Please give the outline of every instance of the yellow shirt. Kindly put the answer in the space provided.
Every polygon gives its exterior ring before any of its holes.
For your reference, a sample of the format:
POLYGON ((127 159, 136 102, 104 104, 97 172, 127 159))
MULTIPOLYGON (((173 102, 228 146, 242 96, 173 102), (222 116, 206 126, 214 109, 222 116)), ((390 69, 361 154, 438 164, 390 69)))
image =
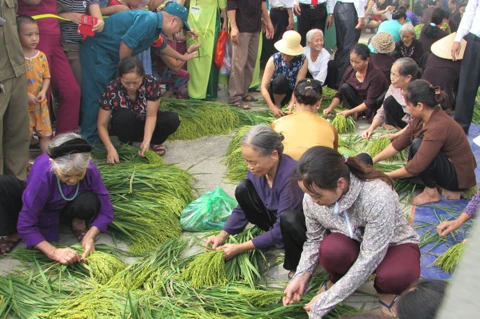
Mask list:
POLYGON ((298 112, 284 117, 283 117, 273 122, 271 126, 275 131, 284 135, 284 139, 283 143, 284 147, 284 153, 298 161, 306 150, 314 146, 324 146, 332 148, 334 147, 335 134, 333 126, 326 120, 314 113, 308 112, 298 112))

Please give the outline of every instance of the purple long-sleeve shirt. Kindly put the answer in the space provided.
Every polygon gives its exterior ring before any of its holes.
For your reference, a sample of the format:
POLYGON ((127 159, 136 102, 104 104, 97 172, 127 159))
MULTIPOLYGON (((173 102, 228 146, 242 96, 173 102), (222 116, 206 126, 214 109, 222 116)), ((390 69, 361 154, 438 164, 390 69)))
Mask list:
POLYGON ((479 190, 477 192, 467 205, 464 211, 464 212, 470 216, 470 218, 473 218, 479 213, 480 209, 480 187, 479 190))
MULTIPOLYGON (((68 202, 62 198, 58 187, 56 175, 51 171, 51 163, 47 154, 43 154, 37 158, 27 179, 27 186, 22 196, 23 206, 18 219, 17 229, 22 239, 24 240, 27 247, 33 247, 45 240, 49 242, 53 242, 58 241, 60 214, 68 202)), ((90 191, 97 195, 100 203, 100 210, 98 215, 91 225, 97 227, 101 232, 105 232, 108 226, 113 219, 113 207, 110 201, 108 192, 103 182, 99 170, 91 161, 84 178, 80 182, 78 195, 86 191, 90 191)), ((75 194, 78 185, 70 186, 60 183, 65 197, 70 198, 75 194)))
MULTIPOLYGON (((280 217, 283 212, 288 210, 299 211, 303 211, 302 207, 303 193, 296 181, 291 178, 297 166, 297 161, 285 154, 281 156, 274 179, 272 188, 269 187, 266 177, 258 177, 254 175, 249 171, 247 177, 253 184, 261 200, 269 211, 276 211, 276 220, 273 226, 266 232, 254 238, 252 242, 257 249, 266 249, 273 246, 278 246, 283 244, 282 236, 280 226, 280 217)), ((242 232, 248 223, 248 219, 240 206, 237 206, 233 211, 223 230, 232 235, 242 232)))

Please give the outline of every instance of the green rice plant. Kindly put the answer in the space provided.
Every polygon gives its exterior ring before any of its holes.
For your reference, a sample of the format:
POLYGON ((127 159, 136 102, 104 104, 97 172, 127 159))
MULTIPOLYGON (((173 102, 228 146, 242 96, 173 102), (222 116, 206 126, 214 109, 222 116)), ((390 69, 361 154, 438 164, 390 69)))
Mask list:
POLYGON ((345 117, 344 115, 339 114, 335 116, 335 117, 331 123, 335 128, 339 134, 350 133, 354 132, 355 130, 356 124, 354 119, 350 116, 345 117))
POLYGON ((241 141, 245 133, 253 126, 242 126, 233 137, 227 149, 223 163, 226 167, 226 171, 225 176, 231 183, 237 183, 246 178, 247 177, 248 169, 244 159, 242 155, 241 148, 241 141))
MULTIPOLYGON (((368 144, 367 151, 370 156, 374 157, 384 150, 387 146, 389 146, 391 142, 388 138, 384 137, 379 138, 373 140, 373 141, 368 144)), ((405 162, 406 160, 405 152, 403 151, 402 151, 387 160, 388 161, 394 161, 405 162)))
POLYGON ((466 246, 465 241, 456 244, 450 247, 443 253, 438 257, 434 263, 434 265, 442 269, 449 274, 453 273, 463 253, 466 246))
POLYGON ((126 267, 126 264, 116 256, 111 254, 99 251, 95 251, 87 257, 88 264, 84 265, 89 271, 91 276, 94 281, 101 285, 105 284, 115 275, 126 267))
POLYGON ((181 278, 189 282, 193 288, 197 289, 206 286, 210 286, 225 285, 227 282, 225 266, 225 254, 223 250, 214 250, 205 252, 198 255, 191 261, 182 273, 181 278))
POLYGON ((478 191, 478 186, 476 185, 462 192, 461 197, 466 199, 471 200, 475 195, 478 191))

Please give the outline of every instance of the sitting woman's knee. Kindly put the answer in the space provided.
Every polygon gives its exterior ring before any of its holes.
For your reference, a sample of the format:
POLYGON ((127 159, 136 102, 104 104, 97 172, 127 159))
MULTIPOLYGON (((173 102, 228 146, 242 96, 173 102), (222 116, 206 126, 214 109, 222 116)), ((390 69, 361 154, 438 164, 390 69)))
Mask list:
POLYGON ((253 184, 249 179, 245 179, 238 183, 238 184, 235 190, 235 196, 236 198, 241 197, 245 194, 250 192, 251 189, 254 188, 253 184))

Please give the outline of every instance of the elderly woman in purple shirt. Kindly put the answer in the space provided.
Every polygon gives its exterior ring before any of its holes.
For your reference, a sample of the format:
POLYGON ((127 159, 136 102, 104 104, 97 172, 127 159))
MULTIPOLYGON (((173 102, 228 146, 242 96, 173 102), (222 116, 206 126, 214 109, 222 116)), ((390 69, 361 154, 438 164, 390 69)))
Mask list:
POLYGON ((0 213, 0 218, 9 223, 10 231, 16 225, 19 234, 10 234, 0 242, 0 248, 3 254, 12 249, 20 238, 24 240, 27 247, 34 247, 46 254, 49 258, 63 264, 72 264, 83 260, 95 249, 94 245, 95 237, 101 232, 105 232, 113 217, 113 207, 109 199, 109 194, 101 178, 100 173, 91 160, 90 154, 93 147, 78 135, 73 133, 67 133, 56 136, 47 148, 47 152, 37 158, 26 182, 26 188, 22 189, 19 181, 11 180, 1 184, 0 192, 4 193, 11 185, 16 186, 17 194, 13 198, 18 201, 19 196, 23 190, 21 209, 17 220, 13 208, 20 205, 15 202, 6 203, 2 201, 2 211, 8 208, 8 214, 0 213), (58 241, 60 219, 61 215, 70 220, 72 229, 77 239, 83 246, 84 252, 81 257, 75 250, 68 248, 56 248, 50 242, 58 241), (5 215, 11 215, 9 219, 5 215))
POLYGON ((264 250, 271 247, 285 247, 285 253, 284 268, 291 271, 292 276, 298 264, 301 255, 303 244, 306 239, 306 229, 302 206, 303 193, 296 182, 291 179, 296 168, 297 162, 287 155, 283 154, 283 136, 265 125, 258 125, 253 127, 244 135, 241 145, 242 154, 247 164, 249 170, 247 179, 243 180, 236 188, 235 196, 239 204, 233 211, 224 228, 218 235, 208 238, 206 244, 212 244, 212 249, 223 249, 227 260, 241 253, 255 249, 264 250), (224 244, 229 236, 242 232, 249 222, 264 230, 264 233, 245 243, 233 244, 224 244))

